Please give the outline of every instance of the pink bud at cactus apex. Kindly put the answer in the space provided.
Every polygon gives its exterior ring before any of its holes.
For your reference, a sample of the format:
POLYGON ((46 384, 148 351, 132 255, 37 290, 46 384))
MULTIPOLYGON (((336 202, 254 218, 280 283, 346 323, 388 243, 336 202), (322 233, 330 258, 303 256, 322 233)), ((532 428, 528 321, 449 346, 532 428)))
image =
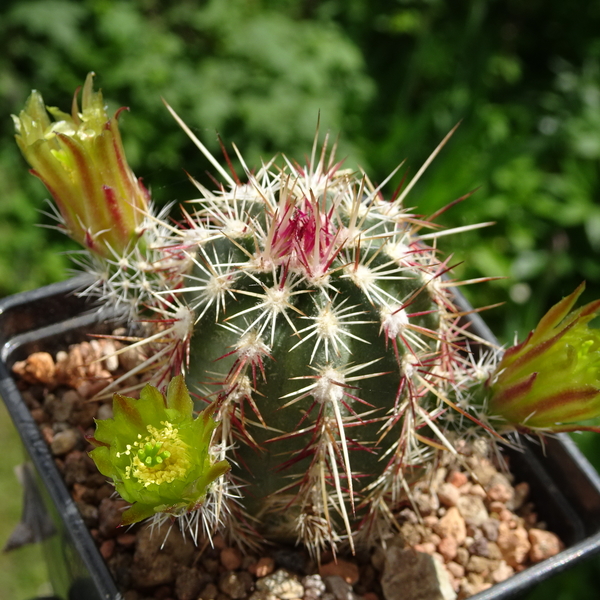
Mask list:
POLYGON ((490 413, 499 415, 518 429, 558 432, 565 431, 590 430, 599 431, 598 427, 583 423, 600 416, 600 330, 589 326, 590 321, 600 315, 600 300, 596 300, 575 311, 571 310, 586 286, 582 283, 574 292, 552 307, 525 341, 507 350, 490 382, 492 395, 489 404, 490 413))
POLYGON ((13 115, 16 131, 16 140, 33 173, 42 181, 56 202, 61 216, 62 226, 70 237, 96 254, 106 257, 122 253, 141 233, 140 226, 149 201, 149 194, 127 164, 117 123, 118 111, 112 119, 108 117, 101 93, 93 90, 93 72, 87 76, 82 92, 82 112, 78 108, 77 91, 73 99, 71 116, 53 107, 45 107, 41 94, 34 90, 18 117, 13 115), (49 119, 48 112, 55 118, 54 122, 49 119))

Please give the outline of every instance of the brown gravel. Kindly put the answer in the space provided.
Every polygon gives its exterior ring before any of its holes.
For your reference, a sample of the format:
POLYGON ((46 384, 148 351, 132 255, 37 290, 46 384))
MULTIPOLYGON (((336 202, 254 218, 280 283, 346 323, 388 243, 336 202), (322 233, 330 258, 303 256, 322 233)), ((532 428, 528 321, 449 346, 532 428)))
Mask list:
MULTIPOLYGON (((111 355, 119 343, 102 339, 73 346, 54 357, 42 351, 13 366, 24 397, 48 445, 82 515, 125 600, 227 600, 231 599, 270 600, 396 600, 392 591, 385 597, 380 582, 388 556, 380 550, 355 557, 324 560, 319 568, 301 548, 289 548, 284 552, 269 546, 263 553, 244 557, 237 548, 229 548, 221 536, 213 538, 213 547, 197 548, 174 528, 153 531, 141 524, 125 531, 118 528, 125 502, 113 496, 113 490, 88 456, 85 436, 93 434, 93 419, 112 417, 112 399, 89 401, 112 380, 140 358, 125 352, 117 358, 111 355)), ((441 568, 459 600, 502 581, 531 564, 555 555, 563 546, 556 535, 545 530, 527 499, 529 488, 525 481, 515 486, 489 460, 470 457, 468 474, 460 465, 450 463, 440 467, 434 482, 416 484, 413 497, 420 514, 406 506, 396 515, 401 532, 387 544, 401 555, 408 548, 415 557, 423 553, 432 556, 436 570, 441 568)))

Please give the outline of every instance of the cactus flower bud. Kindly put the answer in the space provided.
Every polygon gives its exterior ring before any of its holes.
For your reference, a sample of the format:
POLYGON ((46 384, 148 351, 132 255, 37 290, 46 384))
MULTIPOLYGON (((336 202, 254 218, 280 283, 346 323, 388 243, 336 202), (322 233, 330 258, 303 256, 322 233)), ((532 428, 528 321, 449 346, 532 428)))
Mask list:
POLYGON ((177 516, 196 510, 202 505, 211 484, 231 467, 226 461, 215 461, 209 451, 212 434, 216 426, 212 416, 214 406, 209 407, 193 419, 193 405, 182 376, 177 376, 169 384, 166 398, 155 387, 148 385, 143 389, 139 400, 115 394, 113 400, 114 418, 96 422, 95 437, 89 441, 97 447, 89 453, 100 472, 113 480, 117 491, 132 506, 124 512, 121 525, 128 525, 160 513, 168 513, 177 516))
POLYGON ((552 307, 525 341, 507 350, 504 355, 489 383, 492 395, 489 404, 490 412, 503 418, 519 430, 543 430, 555 432, 599 429, 592 426, 587 426, 582 423, 600 416, 600 330, 592 328, 587 324, 600 314, 600 299, 575 311, 571 310, 586 286, 582 283, 574 292, 552 307))
POLYGON ((83 87, 81 113, 78 106, 77 91, 73 100, 71 116, 51 106, 47 109, 56 120, 49 119, 41 94, 34 90, 18 117, 13 115, 16 131, 16 140, 25 158, 32 167, 31 172, 41 180, 52 195, 60 212, 62 224, 68 235, 85 247, 104 257, 111 257, 113 253, 122 254, 123 250, 141 234, 139 230, 149 199, 148 192, 130 169, 126 160, 117 123, 118 111, 112 119, 108 117, 101 93, 93 91, 93 73, 89 73, 83 87))

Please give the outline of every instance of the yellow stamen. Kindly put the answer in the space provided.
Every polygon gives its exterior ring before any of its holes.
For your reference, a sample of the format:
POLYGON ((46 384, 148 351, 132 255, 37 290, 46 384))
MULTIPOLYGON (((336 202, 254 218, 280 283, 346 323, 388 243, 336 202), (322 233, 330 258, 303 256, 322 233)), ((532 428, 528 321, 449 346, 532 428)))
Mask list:
MULTIPOLYGON (((172 424, 165 421, 160 423, 165 427, 162 429, 158 429, 151 425, 147 425, 149 435, 133 445, 140 449, 133 452, 132 465, 125 467, 125 475, 128 479, 134 477, 146 487, 152 484, 160 485, 185 477, 191 466, 187 450, 187 445, 179 438, 178 431, 172 424)), ((129 454, 131 446, 127 446, 127 451, 119 454, 129 454)), ((138 440, 143 436, 138 435, 138 440)))

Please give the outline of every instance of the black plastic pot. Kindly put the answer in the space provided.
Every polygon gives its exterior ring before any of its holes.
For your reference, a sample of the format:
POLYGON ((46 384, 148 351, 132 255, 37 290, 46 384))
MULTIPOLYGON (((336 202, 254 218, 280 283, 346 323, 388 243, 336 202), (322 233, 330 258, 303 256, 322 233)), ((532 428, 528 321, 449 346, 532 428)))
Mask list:
MULTIPOLYGON (((44 350, 52 352, 84 339, 87 333, 97 333, 108 329, 105 321, 74 293, 85 281, 80 278, 7 298, 0 302, 0 393, 19 432, 35 475, 29 479, 35 489, 30 491, 30 497, 39 498, 29 525, 37 529, 40 537, 47 533, 50 518, 53 533, 43 541, 52 585, 57 596, 65 600, 117 600, 121 597, 55 465, 52 457, 10 374, 12 365, 35 351, 44 350)), ((524 453, 511 452, 511 468, 518 481, 527 481, 531 487, 531 495, 540 516, 567 546, 560 554, 536 565, 485 591, 473 596, 473 600, 496 600, 514 598, 545 579, 600 551, 600 477, 565 434, 546 441, 544 454, 538 444, 530 444, 524 453)), ((473 318, 473 328, 488 338, 491 334, 481 319, 473 318)))

